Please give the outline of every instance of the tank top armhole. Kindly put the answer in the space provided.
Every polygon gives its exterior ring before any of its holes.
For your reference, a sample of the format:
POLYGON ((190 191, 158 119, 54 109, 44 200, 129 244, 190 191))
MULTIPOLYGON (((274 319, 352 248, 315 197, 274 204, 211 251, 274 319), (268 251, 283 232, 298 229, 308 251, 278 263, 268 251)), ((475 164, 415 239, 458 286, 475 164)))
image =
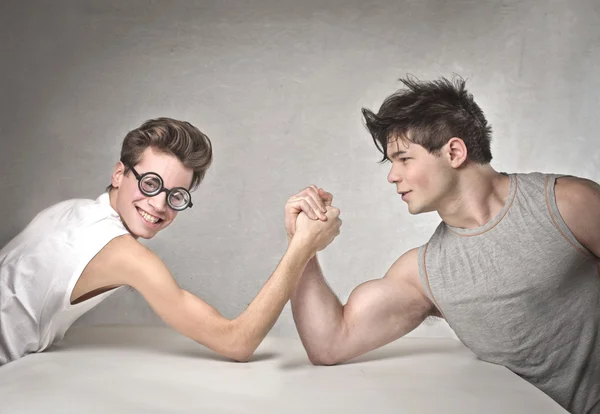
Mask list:
POLYGON ((429 279, 426 267, 426 254, 429 243, 419 247, 418 252, 418 265, 421 282, 427 296, 431 301, 437 309, 440 314, 445 318, 444 314, 434 297, 429 281, 429 279))
MULTIPOLYGON (((87 266, 98 254, 103 248, 115 238, 130 234, 124 227, 111 223, 104 228, 105 232, 101 234, 92 234, 91 237, 87 237, 84 241, 85 246, 82 250, 81 256, 74 266, 63 300, 61 310, 68 310, 87 303, 94 303, 114 293, 117 289, 112 289, 91 298, 83 302, 76 304, 71 304, 70 298, 73 290, 77 282, 87 266)), ((97 222, 94 227, 98 226, 97 222)))
POLYGON ((555 227, 568 242, 578 251, 586 256, 592 256, 591 252, 580 243, 564 221, 559 211, 556 199, 555 189, 556 179, 563 177, 569 177, 566 175, 547 175, 546 178, 545 195, 546 203, 551 220, 555 227))

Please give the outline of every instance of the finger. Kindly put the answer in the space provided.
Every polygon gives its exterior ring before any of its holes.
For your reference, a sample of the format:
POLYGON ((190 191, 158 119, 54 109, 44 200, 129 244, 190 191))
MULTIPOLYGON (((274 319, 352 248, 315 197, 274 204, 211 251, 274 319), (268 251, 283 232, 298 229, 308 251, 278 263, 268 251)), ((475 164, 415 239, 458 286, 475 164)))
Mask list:
POLYGON ((317 186, 313 184, 314 185, 310 185, 305 188, 299 193, 294 196, 295 197, 302 198, 306 198, 307 195, 311 195, 312 194, 316 196, 318 196, 318 188, 317 186))
POLYGON ((312 205, 315 210, 316 213, 318 213, 321 219, 325 220, 327 219, 326 215, 327 211, 327 209, 324 203, 318 195, 315 195, 311 194, 305 199, 312 205))
POLYGON ((298 205, 301 211, 305 213, 308 217, 314 220, 319 220, 319 216, 316 214, 314 209, 305 198, 298 203, 298 205))
POLYGON ((294 196, 289 199, 288 200, 285 206, 285 210, 291 212, 289 213, 297 214, 301 212, 302 211, 301 204, 301 202, 307 197, 305 197, 294 196))
POLYGON ((333 195, 330 193, 321 188, 319 188, 318 191, 319 197, 323 200, 325 205, 327 206, 331 206, 332 204, 333 199, 333 195))
POLYGON ((327 216, 326 215, 323 211, 319 204, 314 198, 309 195, 305 197, 305 201, 310 205, 314 213, 318 216, 320 220, 326 221, 327 220, 327 216))
POLYGON ((314 186, 307 187, 305 190, 306 197, 311 197, 314 201, 318 207, 318 210, 322 213, 326 213, 326 206, 324 200, 322 200, 320 196, 318 191, 318 187, 314 186))
POLYGON ((327 220, 326 211, 325 209, 320 206, 319 202, 317 201, 313 198, 309 196, 309 197, 306 198, 306 201, 310 204, 313 209, 314 213, 318 215, 319 219, 325 221, 327 220))
POLYGON ((297 194, 291 197, 287 201, 286 206, 287 208, 287 204, 294 204, 296 207, 298 201, 303 199, 307 199, 309 197, 314 200, 318 207, 315 211, 320 211, 324 213, 326 212, 326 206, 323 200, 319 197, 318 188, 314 185, 310 185, 312 186, 307 187, 297 194))
POLYGON ((326 220, 326 218, 324 215, 326 212, 326 207, 324 203, 321 199, 318 194, 318 188, 316 191, 315 188, 317 186, 310 186, 306 188, 296 196, 305 200, 310 203, 310 204, 314 209, 315 213, 319 215, 320 218, 326 220))
POLYGON ((297 208, 297 203, 302 199, 296 196, 293 196, 288 199, 285 205, 285 209, 288 210, 288 209, 292 209, 292 210, 297 208))
POLYGON ((327 213, 326 213, 328 217, 332 217, 335 218, 339 217, 340 213, 341 213, 339 209, 335 207, 329 206, 327 209, 327 213))

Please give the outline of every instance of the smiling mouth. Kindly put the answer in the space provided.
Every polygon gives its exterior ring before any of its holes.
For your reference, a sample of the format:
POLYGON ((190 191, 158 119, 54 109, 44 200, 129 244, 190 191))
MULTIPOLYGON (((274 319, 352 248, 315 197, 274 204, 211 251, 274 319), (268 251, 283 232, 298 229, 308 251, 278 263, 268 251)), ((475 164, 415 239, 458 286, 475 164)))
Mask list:
POLYGON ((136 207, 137 210, 139 214, 143 219, 143 220, 149 224, 155 225, 161 223, 163 220, 161 218, 154 216, 150 214, 138 207, 136 207))

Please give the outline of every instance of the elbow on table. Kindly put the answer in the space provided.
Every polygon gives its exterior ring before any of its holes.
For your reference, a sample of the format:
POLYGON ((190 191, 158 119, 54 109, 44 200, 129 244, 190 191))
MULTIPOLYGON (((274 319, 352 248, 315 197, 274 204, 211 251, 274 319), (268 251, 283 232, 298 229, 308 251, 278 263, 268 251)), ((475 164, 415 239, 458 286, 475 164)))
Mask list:
POLYGON ((314 365, 321 366, 330 366, 339 364, 345 361, 335 349, 324 349, 322 350, 307 350, 307 354, 310 362, 314 365))
POLYGON ((254 354, 260 343, 260 341, 251 334, 240 328, 239 321, 233 320, 230 324, 227 337, 227 345, 223 353, 227 357, 236 362, 249 362, 254 354))
POLYGON ((237 347, 229 350, 226 356, 234 361, 234 362, 245 363, 250 361, 254 353, 254 350, 247 347, 237 347))

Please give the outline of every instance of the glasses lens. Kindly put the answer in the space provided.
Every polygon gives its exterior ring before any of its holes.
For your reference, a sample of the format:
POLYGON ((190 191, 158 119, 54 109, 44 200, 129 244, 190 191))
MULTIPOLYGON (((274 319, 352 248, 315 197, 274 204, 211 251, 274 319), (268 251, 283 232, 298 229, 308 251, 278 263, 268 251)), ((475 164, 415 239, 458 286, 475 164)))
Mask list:
POLYGON ((150 174, 143 177, 140 182, 140 186, 143 193, 147 195, 154 195, 158 193, 162 188, 162 181, 158 175, 150 174))
POLYGON ((177 210, 185 209, 189 205, 191 198, 189 192, 184 189, 179 188, 175 188, 170 192, 168 200, 169 205, 173 208, 177 210))

